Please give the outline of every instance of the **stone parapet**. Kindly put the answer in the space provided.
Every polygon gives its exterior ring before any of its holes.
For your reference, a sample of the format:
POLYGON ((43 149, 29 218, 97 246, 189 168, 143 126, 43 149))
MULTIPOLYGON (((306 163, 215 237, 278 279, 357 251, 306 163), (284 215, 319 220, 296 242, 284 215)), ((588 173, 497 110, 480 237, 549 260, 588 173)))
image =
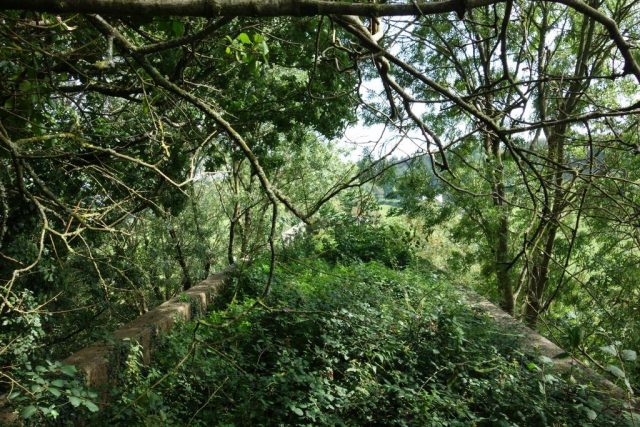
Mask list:
MULTIPOLYGON (((214 298, 228 279, 228 273, 235 267, 231 266, 192 287, 178 296, 167 301, 112 333, 113 340, 108 341, 104 340, 96 342, 66 358, 62 363, 66 365, 74 365, 81 372, 85 373, 87 386, 93 388, 102 388, 114 381, 113 364, 118 362, 109 359, 115 354, 114 350, 118 342, 127 339, 134 340, 142 346, 144 362, 148 364, 152 356, 154 339, 160 334, 170 332, 175 322, 190 320, 194 315, 203 312, 213 302, 214 298)), ((13 412, 9 402, 5 401, 0 402, 0 425, 10 425, 20 422, 17 414, 13 412)))
MULTIPOLYGON (((571 356, 563 349, 510 315, 471 289, 464 287, 462 293, 467 302, 484 311, 497 323, 504 326, 512 331, 523 335, 522 343, 523 349, 533 354, 538 354, 553 360, 553 370, 560 372, 572 372, 574 376, 592 383, 597 390, 617 399, 627 400, 628 396, 625 391, 603 376, 586 365, 581 361, 571 356)), ((631 402, 632 405, 637 406, 637 402, 631 402)))

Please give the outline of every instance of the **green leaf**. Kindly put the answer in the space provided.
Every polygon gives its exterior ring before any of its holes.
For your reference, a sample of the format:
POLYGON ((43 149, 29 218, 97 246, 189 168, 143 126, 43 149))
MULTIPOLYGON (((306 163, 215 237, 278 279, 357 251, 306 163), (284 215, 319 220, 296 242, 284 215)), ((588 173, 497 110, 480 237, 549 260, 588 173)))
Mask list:
POLYGON ((88 400, 84 400, 86 401, 83 401, 84 405, 92 412, 97 412, 99 409, 97 405, 96 405, 92 402, 88 400))
POLYGON ((259 68, 260 64, 254 59, 249 63, 248 67, 249 71, 251 71, 256 78, 258 77, 259 73, 259 68))
POLYGON ((240 33, 237 38, 240 41, 245 44, 252 44, 250 37, 245 33, 240 33))
POLYGON ((604 405, 602 401, 593 396, 589 396, 587 400, 590 407, 597 411, 601 411, 604 407, 604 405))
POLYGON ((637 358, 637 353, 633 350, 627 350, 629 349, 621 351, 621 355, 622 359, 626 361, 635 361, 637 358))
POLYGON ((640 414, 634 413, 636 412, 631 412, 623 411, 623 415, 625 419, 632 423, 632 425, 638 425, 640 422, 640 414))
POLYGON ((624 373, 621 369, 614 365, 608 365, 606 369, 607 371, 620 378, 625 378, 625 374, 624 373))
POLYGON ((77 370, 75 366, 73 365, 64 365, 60 367, 61 372, 69 376, 73 376, 77 374, 77 370))
POLYGON ((613 356, 617 356, 617 352, 614 346, 612 345, 608 345, 610 346, 604 346, 599 348, 600 350, 609 354, 613 356))
POLYGON ((266 43, 262 43, 258 45, 257 49, 259 53, 266 57, 269 52, 269 49, 266 43))
POLYGON ((254 42, 257 43, 262 43, 264 42, 264 38, 259 34, 255 34, 254 37, 254 42))
POLYGON ((21 82, 21 83, 19 86, 19 90, 23 92, 28 92, 30 91, 32 86, 30 81, 24 80, 26 81, 21 82))
POLYGON ((578 348, 581 343, 582 343, 584 336, 584 331, 580 326, 576 326, 569 329, 568 334, 570 344, 573 349, 578 348))
POLYGON ((59 397, 61 394, 61 393, 57 388, 53 387, 49 387, 48 389, 50 393, 54 395, 55 397, 59 397))
POLYGON ((82 402, 83 401, 79 398, 74 396, 70 396, 68 397, 70 402, 74 407, 78 407, 82 402))
POLYGON ((299 416, 303 416, 304 414, 303 410, 297 407, 293 406, 291 406, 291 410, 296 414, 299 416))
POLYGON ((228 54, 231 54, 231 49, 230 47, 226 47, 225 51, 227 55, 228 54))
POLYGON ((546 356, 540 356, 540 359, 544 364, 549 365, 554 365, 554 361, 550 358, 546 356))
POLYGON ((51 386, 52 385, 56 387, 64 387, 65 383, 65 381, 59 379, 51 382, 51 386))
POLYGON ((158 28, 159 30, 164 32, 169 33, 171 29, 171 25, 170 22, 164 21, 160 21, 158 24, 158 28))
POLYGON ((180 22, 172 22, 171 27, 173 34, 180 37, 181 36, 184 34, 184 24, 180 22))
POLYGON ((26 419, 30 418, 32 416, 37 412, 37 408, 35 406, 31 405, 23 409, 20 414, 21 418, 26 419))

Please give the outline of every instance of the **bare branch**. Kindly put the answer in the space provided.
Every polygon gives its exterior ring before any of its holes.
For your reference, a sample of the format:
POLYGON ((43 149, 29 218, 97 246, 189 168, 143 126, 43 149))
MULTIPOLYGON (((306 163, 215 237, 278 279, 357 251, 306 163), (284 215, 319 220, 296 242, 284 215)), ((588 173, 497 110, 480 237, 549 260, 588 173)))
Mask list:
POLYGON ((365 16, 398 16, 442 14, 454 12, 459 14, 461 9, 470 9, 500 3, 500 0, 448 0, 432 2, 409 2, 400 4, 352 3, 315 0, 134 0, 3 0, 3 8, 7 10, 28 10, 61 13, 95 13, 105 15, 128 16, 189 16, 212 17, 224 16, 229 17, 241 16, 260 17, 331 15, 335 14, 365 16))

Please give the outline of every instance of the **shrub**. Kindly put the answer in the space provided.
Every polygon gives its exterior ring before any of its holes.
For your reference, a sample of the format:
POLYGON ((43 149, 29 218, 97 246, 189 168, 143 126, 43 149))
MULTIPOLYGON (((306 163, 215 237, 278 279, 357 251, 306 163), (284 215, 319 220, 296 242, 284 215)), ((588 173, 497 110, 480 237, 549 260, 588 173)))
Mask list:
POLYGON ((264 277, 267 260, 260 261, 238 278, 236 297, 227 308, 214 311, 205 319, 212 329, 192 322, 180 326, 158 353, 154 367, 134 370, 141 385, 135 386, 128 380, 121 403, 106 410, 94 424, 147 425, 151 424, 240 426, 261 425, 424 425, 428 426, 497 425, 615 425, 615 421, 587 386, 573 386, 549 372, 549 362, 518 352, 517 337, 496 325, 491 319, 462 302, 458 291, 424 272, 409 269, 394 271, 377 262, 347 266, 333 265, 317 260, 279 265, 273 291, 259 308, 249 311, 256 301, 248 294, 264 277), (150 388, 164 374, 167 379, 150 388), (142 396, 137 402, 131 390, 142 396))
POLYGON ((325 246, 329 248, 326 257, 335 262, 343 262, 348 263, 377 261, 391 268, 403 268, 409 266, 414 258, 414 242, 410 232, 397 226, 380 224, 376 225, 366 224, 342 224, 334 227, 330 232, 331 239, 325 239, 325 246))

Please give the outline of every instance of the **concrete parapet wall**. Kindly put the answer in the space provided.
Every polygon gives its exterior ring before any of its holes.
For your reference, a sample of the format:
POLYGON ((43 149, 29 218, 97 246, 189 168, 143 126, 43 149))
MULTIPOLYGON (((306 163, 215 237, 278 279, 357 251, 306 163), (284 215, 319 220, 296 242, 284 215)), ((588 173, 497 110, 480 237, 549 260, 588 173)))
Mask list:
POLYGON ((575 376, 591 382, 601 391, 615 398, 624 400, 628 397, 626 392, 603 376, 586 366, 579 360, 567 355, 566 351, 510 315, 474 291, 465 287, 463 290, 464 300, 484 311, 498 323, 523 335, 523 348, 532 353, 550 358, 554 361, 553 369, 562 372, 573 372, 575 376))
MULTIPOLYGON (((229 268, 222 272, 215 274, 184 292, 189 297, 187 302, 182 296, 172 298, 159 306, 114 332, 112 336, 118 341, 127 338, 137 341, 143 348, 144 363, 150 363, 153 339, 159 333, 169 333, 176 320, 191 320, 192 314, 202 309, 206 309, 225 282, 229 268)), ((109 383, 109 369, 107 357, 115 346, 111 343, 106 341, 99 341, 81 350, 61 362, 64 364, 73 365, 86 373, 87 385, 91 387, 99 387, 109 383)))
MULTIPOLYGON (((106 386, 115 379, 110 365, 117 362, 108 359, 114 352, 115 343, 126 338, 137 341, 143 348, 143 356, 145 364, 150 362, 154 339, 160 333, 169 333, 176 320, 188 320, 192 318, 194 313, 199 313, 207 308, 228 279, 228 274, 234 267, 228 267, 221 272, 213 275, 189 289, 179 296, 171 299, 112 333, 113 341, 98 341, 68 357, 61 362, 66 365, 75 365, 78 369, 86 374, 87 387, 100 388, 106 386)), ((0 410, 0 425, 8 425, 18 423, 20 418, 11 409, 7 402, 2 402, 0 410)))

